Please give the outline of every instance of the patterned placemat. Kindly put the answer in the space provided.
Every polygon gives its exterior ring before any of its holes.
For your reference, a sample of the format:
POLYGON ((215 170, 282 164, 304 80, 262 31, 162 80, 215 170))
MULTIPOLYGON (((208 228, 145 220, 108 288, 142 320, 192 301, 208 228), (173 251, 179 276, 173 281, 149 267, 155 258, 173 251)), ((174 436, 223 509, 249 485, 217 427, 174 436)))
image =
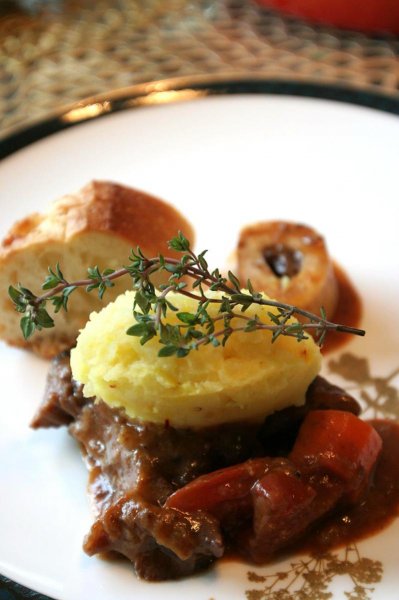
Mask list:
MULTIPOLYGON (((250 0, 24 0, 16 1, 0 0, 0 138, 47 117, 67 104, 86 97, 143 82, 182 76, 250 76, 332 83, 377 91, 399 99, 399 39, 393 36, 375 37, 323 27, 314 27, 292 18, 284 18, 272 11, 262 9, 250 0)), ((40 600, 44 597, 0 576, 0 600, 13 600, 25 598, 40 600)))
POLYGON ((375 89, 392 96, 399 97, 399 38, 393 36, 375 37, 318 26, 314 27, 292 18, 284 18, 272 11, 263 9, 249 0, 0 0, 0 135, 4 136, 43 118, 72 102, 96 94, 142 82, 187 75, 250 75, 335 83, 375 89))

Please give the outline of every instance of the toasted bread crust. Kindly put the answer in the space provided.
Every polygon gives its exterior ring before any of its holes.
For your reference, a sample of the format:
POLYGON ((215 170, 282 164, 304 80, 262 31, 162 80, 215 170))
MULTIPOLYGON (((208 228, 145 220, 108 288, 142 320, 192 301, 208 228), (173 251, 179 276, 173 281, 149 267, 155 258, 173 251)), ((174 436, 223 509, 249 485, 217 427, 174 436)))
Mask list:
MULTIPOLYGON (((68 241, 74 236, 88 232, 103 232, 122 237, 131 244, 157 252, 167 250, 167 242, 180 229, 192 242, 194 238, 193 228, 183 216, 173 207, 160 199, 141 191, 111 182, 93 181, 76 193, 64 196, 53 204, 48 212, 44 214, 34 213, 14 224, 2 242, 0 255, 1 259, 10 253, 34 242, 53 240, 68 241)), ((168 250, 169 255, 178 256, 173 250, 168 250)))
MULTIPOLYGON (((192 243, 194 239, 194 230, 188 222, 175 208, 163 201, 144 192, 111 182, 93 181, 75 194, 67 195, 56 201, 45 214, 34 213, 15 223, 1 243, 0 250, 0 337, 11 345, 30 349, 46 358, 53 356, 63 349, 74 345, 79 328, 83 327, 91 311, 100 309, 101 305, 94 295, 85 298, 82 306, 84 292, 80 290, 74 293, 82 300, 72 299, 67 315, 57 317, 56 329, 38 331, 28 341, 24 341, 19 326, 19 317, 7 295, 8 285, 21 283, 38 294, 48 266, 54 267, 58 259, 68 281, 83 277, 88 266, 94 266, 99 261, 103 262, 102 267, 109 266, 116 268, 128 262, 130 249, 139 246, 145 254, 151 257, 161 253, 178 257, 178 253, 168 249, 167 241, 181 230, 192 243)), ((127 277, 123 283, 118 281, 117 287, 107 291, 105 303, 129 287, 131 283, 127 277)))

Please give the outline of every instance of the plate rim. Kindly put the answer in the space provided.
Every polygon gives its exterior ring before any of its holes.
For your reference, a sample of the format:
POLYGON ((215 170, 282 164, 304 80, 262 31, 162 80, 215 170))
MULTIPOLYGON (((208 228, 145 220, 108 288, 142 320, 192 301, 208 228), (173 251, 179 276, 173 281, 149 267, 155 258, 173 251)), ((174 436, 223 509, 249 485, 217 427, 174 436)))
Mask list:
POLYGON ((18 151, 48 136, 85 122, 94 120, 113 113, 138 108, 144 105, 168 104, 211 96, 226 96, 242 94, 294 96, 330 100, 370 108, 399 116, 399 97, 378 92, 370 86, 358 87, 348 84, 340 84, 329 81, 323 82, 307 78, 253 77, 235 77, 229 74, 228 76, 187 76, 153 81, 120 88, 82 99, 65 106, 54 112, 48 117, 16 130, 0 141, 0 160, 8 157, 18 151))
MULTIPOLYGON (((178 77, 153 81, 116 89, 76 101, 53 112, 50 116, 18 129, 0 140, 0 160, 8 157, 22 149, 53 134, 89 121, 114 113, 150 105, 169 104, 212 96, 227 96, 243 94, 260 95, 273 95, 303 97, 335 101, 370 108, 399 116, 399 97, 378 92, 373 88, 365 86, 360 88, 349 84, 339 84, 330 81, 322 83, 317 80, 298 77, 294 79, 276 77, 254 76, 236 77, 230 74, 224 76, 219 74, 213 77, 208 75, 178 77)), ((38 600, 56 600, 0 574, 0 589, 10 593, 15 600, 31 598, 38 600)))

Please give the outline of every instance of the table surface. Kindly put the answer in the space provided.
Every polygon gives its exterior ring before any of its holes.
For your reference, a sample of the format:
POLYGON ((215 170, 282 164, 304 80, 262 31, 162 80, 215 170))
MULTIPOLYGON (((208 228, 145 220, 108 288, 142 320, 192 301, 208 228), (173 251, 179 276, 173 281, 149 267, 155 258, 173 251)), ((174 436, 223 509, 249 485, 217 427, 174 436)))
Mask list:
POLYGON ((399 97, 399 38, 394 36, 370 36, 355 32, 345 32, 322 26, 315 27, 293 18, 283 18, 275 12, 261 8, 248 0, 0 0, 0 137, 5 136, 53 114, 72 102, 94 95, 139 83, 180 76, 223 75, 309 80, 372 89, 393 97, 399 97))
MULTIPOLYGON (((399 38, 394 36, 369 36, 356 32, 346 32, 323 26, 312 26, 293 18, 284 18, 272 11, 262 9, 249 0, 24 0, 16 1, 0 0, 0 139, 56 113, 71 103, 87 97, 140 83, 177 77, 206 76, 257 77, 345 85, 351 88, 372 90, 393 98, 399 98, 399 38)), ((0 576, 0 597, 15 600, 25 598, 44 598, 0 576)))

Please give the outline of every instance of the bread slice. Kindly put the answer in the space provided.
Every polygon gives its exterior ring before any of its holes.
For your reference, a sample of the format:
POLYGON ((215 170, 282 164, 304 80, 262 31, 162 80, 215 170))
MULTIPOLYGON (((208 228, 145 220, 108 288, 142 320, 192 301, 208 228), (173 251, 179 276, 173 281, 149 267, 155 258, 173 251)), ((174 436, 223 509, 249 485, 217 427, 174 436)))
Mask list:
MULTIPOLYGON (((114 281, 116 286, 106 291, 103 301, 99 301, 96 290, 88 293, 81 289, 75 291, 69 302, 68 312, 61 311, 55 316, 56 327, 36 332, 27 342, 23 339, 20 327, 21 314, 16 312, 8 294, 8 287, 19 283, 39 295, 49 266, 54 269, 58 261, 66 280, 71 282, 87 277, 87 267, 97 266, 102 270, 108 267, 115 269, 127 264, 130 250, 139 246, 145 255, 151 257, 161 253, 171 256, 180 256, 167 248, 167 241, 176 235, 179 230, 193 243, 195 235, 190 224, 176 209, 159 199, 140 191, 110 182, 93 181, 75 194, 68 195, 55 202, 45 214, 33 214, 14 224, 0 246, 0 337, 11 345, 28 348, 46 358, 52 357, 62 350, 74 346, 79 331, 86 323, 91 312, 100 309, 119 294, 132 286, 128 275, 114 281)), ((161 274, 156 283, 167 280, 168 274, 161 274)), ((53 317, 53 306, 48 302, 46 308, 53 317)))
POLYGON ((319 315, 321 307, 325 309, 328 318, 332 318, 338 301, 338 288, 333 263, 329 255, 323 237, 313 229, 305 225, 279 221, 263 222, 248 226, 241 232, 237 249, 238 273, 243 285, 249 279, 256 290, 263 291, 271 297, 288 304, 296 306, 319 315))

